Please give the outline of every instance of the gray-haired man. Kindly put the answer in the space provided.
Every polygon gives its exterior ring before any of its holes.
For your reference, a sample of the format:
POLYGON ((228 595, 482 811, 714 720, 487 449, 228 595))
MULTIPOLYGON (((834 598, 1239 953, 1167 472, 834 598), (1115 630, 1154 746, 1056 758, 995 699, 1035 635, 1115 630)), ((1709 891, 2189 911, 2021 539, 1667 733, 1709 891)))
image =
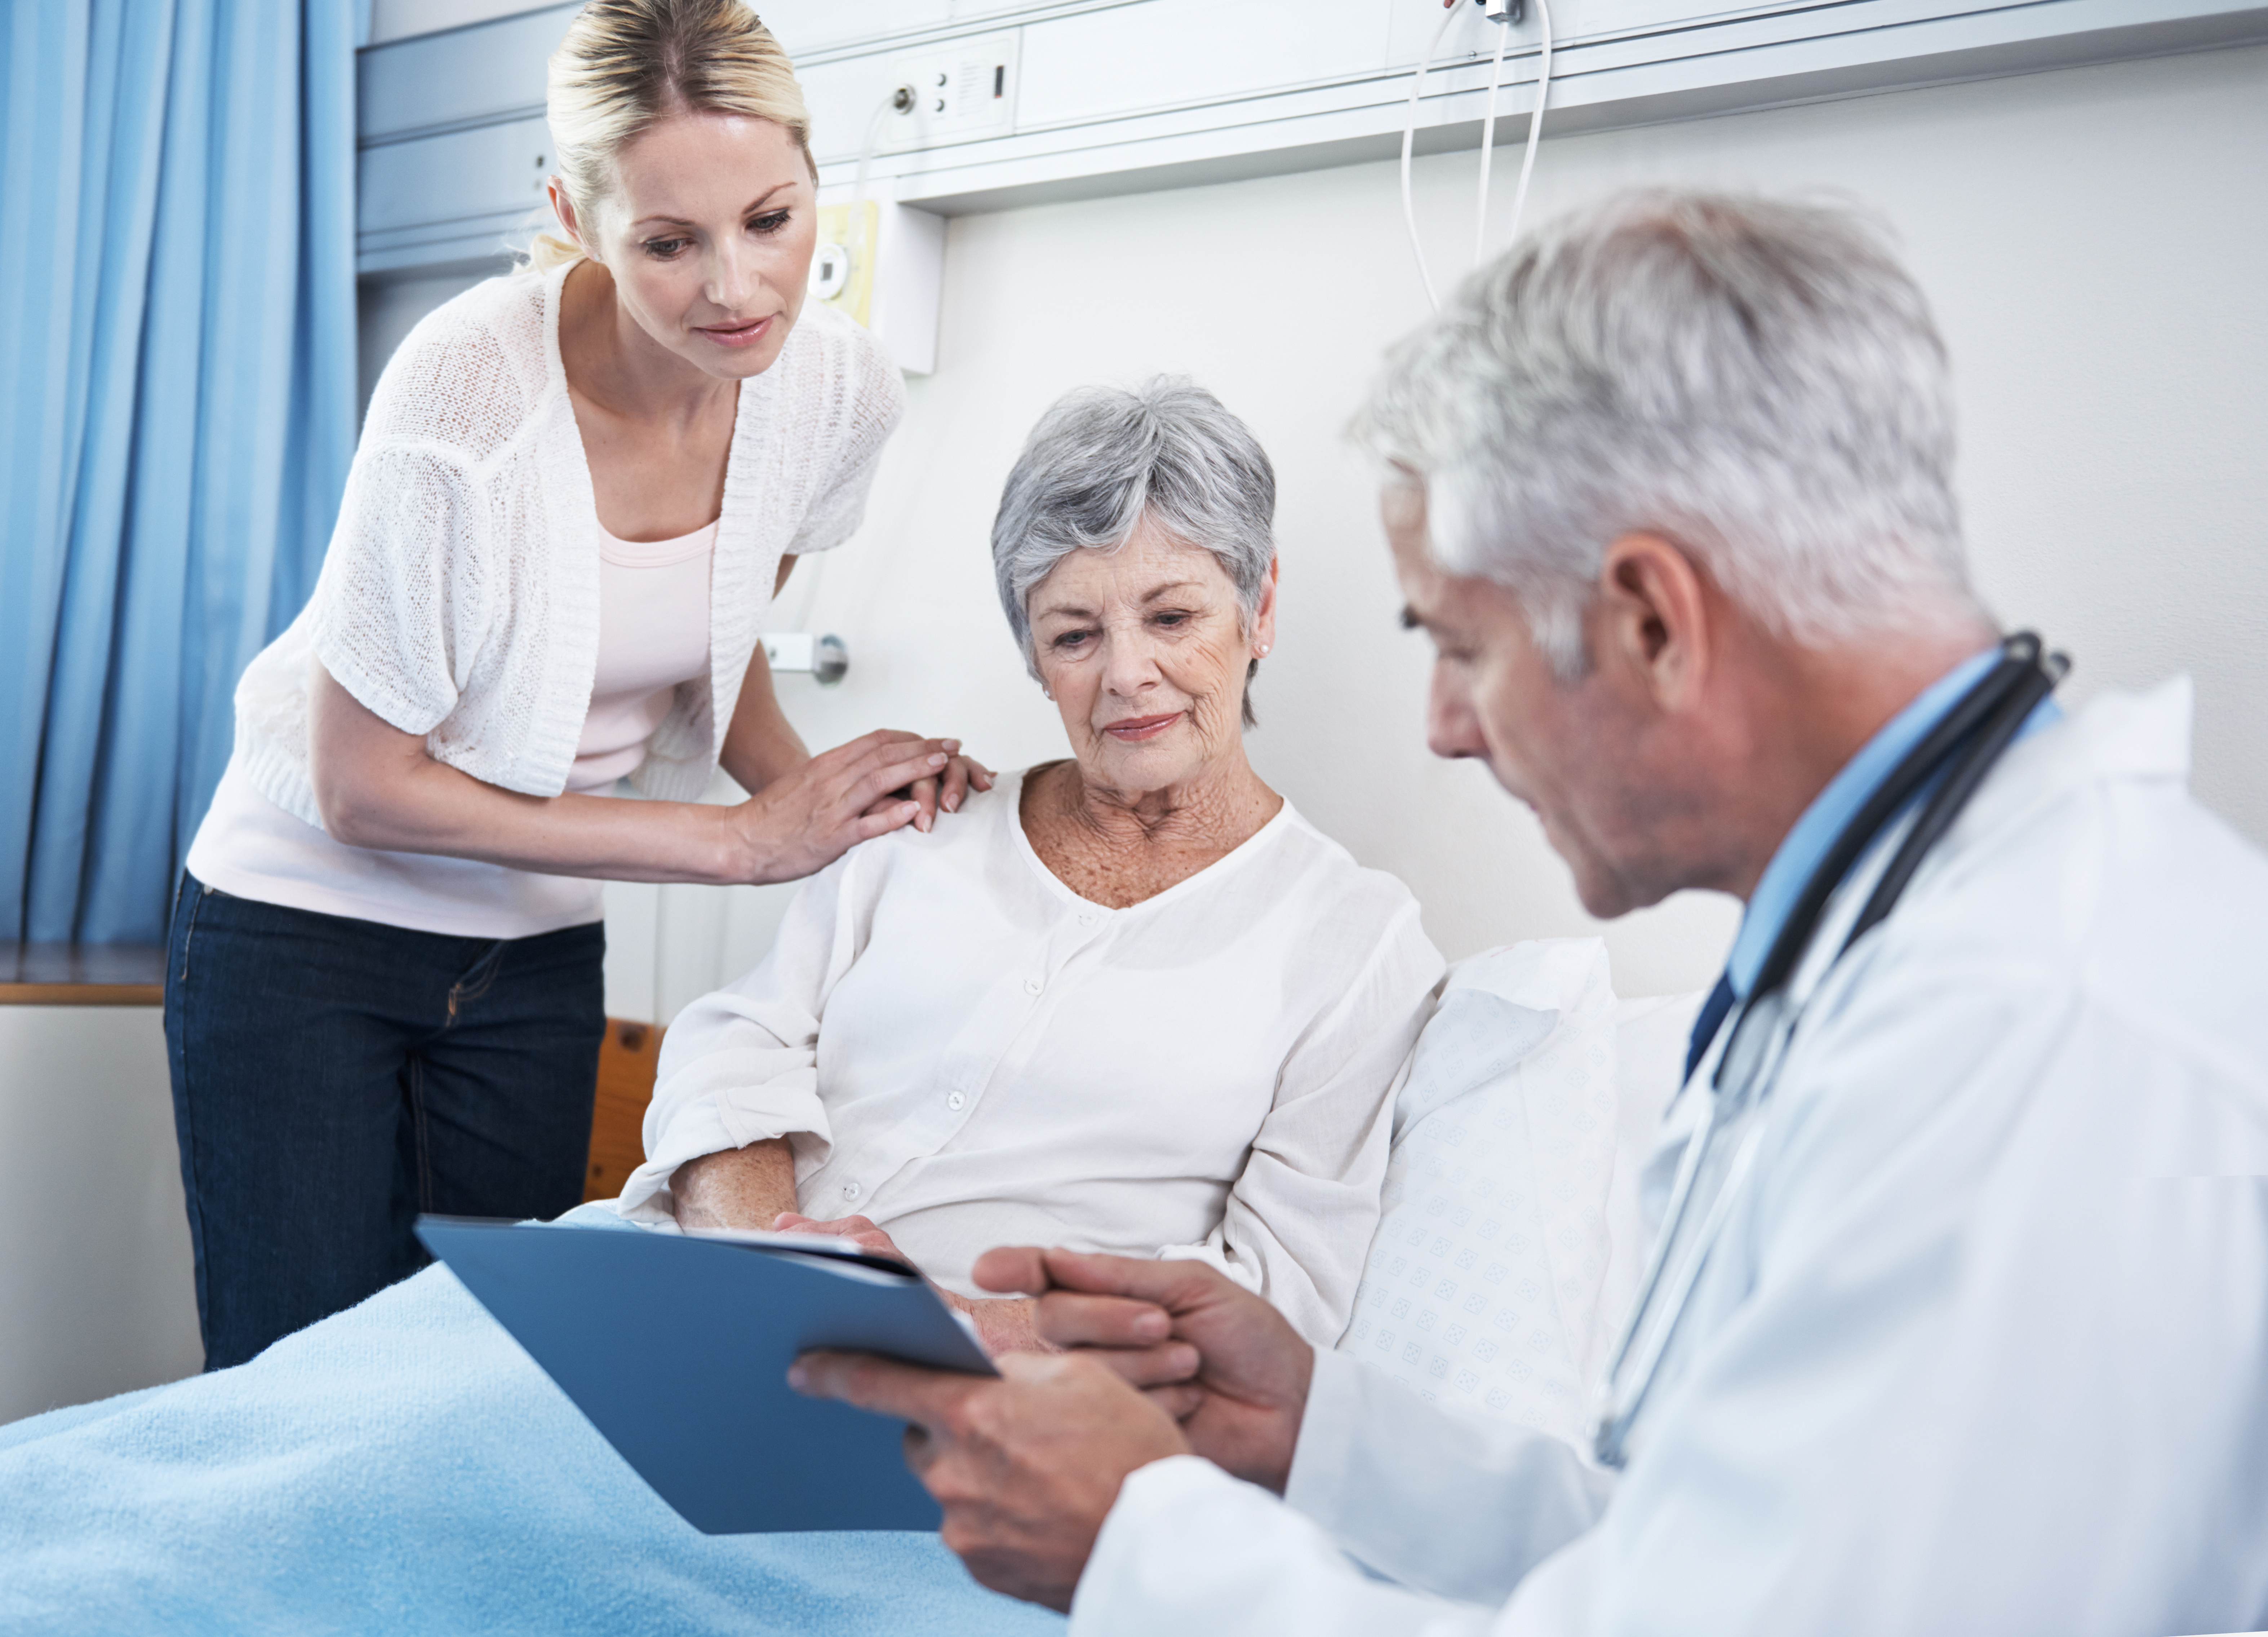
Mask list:
POLYGON ((909 1455, 946 1508, 946 1539, 985 1583, 1072 1610, 1078 1632, 2157 1633, 2250 1629, 2268 1619, 2268 864, 2188 799, 2186 684, 2059 713, 2028 649, 2000 640, 1969 588, 1950 483, 1954 438, 1941 347, 1912 283, 1865 232, 1837 214, 1760 201, 1660 194, 1621 196, 1550 226, 1484 273, 1391 359, 1359 427, 1388 469, 1383 508, 1409 613, 1438 647, 1429 737, 1441 755, 1478 756, 1537 811, 1594 913, 1617 914, 1689 886, 1734 891, 1749 909, 1646 1182, 1672 1250, 1594 1450, 1437 1411, 1342 1355, 1311 1352, 1261 1301, 1198 1269, 1033 1250, 996 1250, 976 1274, 992 1288, 1042 1291, 1041 1332, 1079 1352, 1003 1361, 1005 1382, 979 1383, 840 1355, 806 1360, 806 1384, 916 1421, 909 1455), (1902 852, 1954 814, 1896 896, 1902 852), (1962 763, 1987 769, 1963 803, 1962 763))

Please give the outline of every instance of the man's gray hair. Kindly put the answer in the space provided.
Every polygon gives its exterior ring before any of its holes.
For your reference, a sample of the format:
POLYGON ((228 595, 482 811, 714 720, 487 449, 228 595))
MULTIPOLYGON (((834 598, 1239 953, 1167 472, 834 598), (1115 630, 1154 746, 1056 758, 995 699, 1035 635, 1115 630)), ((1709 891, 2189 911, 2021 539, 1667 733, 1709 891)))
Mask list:
POLYGON ((1249 430, 1215 397, 1184 378, 1157 376, 1133 390, 1096 387, 1073 390, 1058 400, 1037 423, 1006 482, 992 532, 992 550, 1000 601, 1029 668, 1038 677, 1027 607, 1029 593, 1061 559, 1077 549, 1116 549, 1147 519, 1181 542, 1211 552, 1234 586, 1247 626, 1256 611, 1275 549, 1271 527, 1277 490, 1271 463, 1249 430))
POLYGON ((1356 440, 1424 485, 1433 559, 1449 573, 1488 578, 1519 597, 1540 648, 1563 681, 1585 672, 1582 620, 1609 544, 1628 532, 1657 532, 1690 551, 1729 596, 1778 635, 1809 645, 1944 617, 1977 618, 1953 490, 1954 417, 1946 354, 1919 290, 1877 238, 1847 212, 1750 197, 1645 190, 1622 194, 1553 221, 1473 275, 1438 318, 1394 348, 1353 429, 1356 440))

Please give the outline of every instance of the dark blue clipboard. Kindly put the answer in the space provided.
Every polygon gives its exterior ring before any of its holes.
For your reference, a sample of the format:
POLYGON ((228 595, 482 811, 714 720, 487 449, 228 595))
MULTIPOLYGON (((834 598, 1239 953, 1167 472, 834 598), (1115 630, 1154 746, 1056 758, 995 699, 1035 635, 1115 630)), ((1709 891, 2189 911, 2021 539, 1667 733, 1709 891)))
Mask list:
POLYGON ((793 1392, 784 1375, 798 1353, 821 1347, 870 1352, 950 1370, 992 1375, 990 1361, 924 1281, 882 1259, 778 1235, 694 1235, 425 1216, 416 1226, 420 1238, 518 1341, 637 1473, 690 1524, 708 1534, 856 1530, 935 1530, 940 1509, 903 1464, 902 1423, 793 1392))

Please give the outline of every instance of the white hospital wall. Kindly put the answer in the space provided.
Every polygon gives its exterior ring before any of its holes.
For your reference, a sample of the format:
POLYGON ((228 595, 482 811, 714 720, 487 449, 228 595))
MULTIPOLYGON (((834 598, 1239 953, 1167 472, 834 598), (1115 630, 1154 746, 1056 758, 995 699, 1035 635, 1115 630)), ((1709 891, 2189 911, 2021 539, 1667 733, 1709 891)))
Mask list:
POLYGON ((0 1424, 50 1407, 76 1404, 194 1374, 202 1367, 189 1241, 173 1127, 161 1014, 157 1007, 0 1006, 0 1424))
MULTIPOLYGON (((2246 48, 1556 140, 1545 129, 1530 219, 1631 184, 1672 183, 1845 198, 1885 219, 1933 300, 1955 357, 1964 428, 1962 484, 1981 587, 2005 621, 2037 626, 2077 660, 2067 698, 2189 670, 2198 681, 2198 793, 2257 842, 2268 842, 2268 775, 2258 726, 2268 697, 2268 49, 2246 48)), ((1451 958, 1512 940, 1593 929, 1536 825, 1475 766, 1438 763, 1419 742, 1427 654, 1422 638, 1401 633, 1366 469, 1339 437, 1381 350, 1425 312, 1401 226, 1394 166, 1373 165, 1226 185, 1008 210, 952 222, 938 372, 909 383, 909 413, 887 453, 865 528, 811 586, 798 571, 774 624, 842 632, 854 665, 837 689, 784 678, 788 710, 814 747, 881 725, 957 734, 997 766, 1059 755, 1061 731, 1010 646, 988 575, 986 534, 1000 483, 1034 417, 1065 387, 1168 370, 1192 374, 1251 424, 1278 464, 1284 580, 1280 646, 1260 676, 1252 754, 1261 773, 1366 863, 1397 873, 1420 896, 1429 933, 1451 958)), ((762 954, 787 889, 610 889, 610 1008, 657 1018, 762 954)), ((1624 994, 1687 991, 1712 981, 1736 918, 1730 901, 1691 895, 1604 928, 1624 994)), ((1438 269, 1469 263, 1475 158, 1421 160, 1418 203, 1438 269)), ((1495 220, 1501 234, 1515 154, 1499 154, 1495 220)))

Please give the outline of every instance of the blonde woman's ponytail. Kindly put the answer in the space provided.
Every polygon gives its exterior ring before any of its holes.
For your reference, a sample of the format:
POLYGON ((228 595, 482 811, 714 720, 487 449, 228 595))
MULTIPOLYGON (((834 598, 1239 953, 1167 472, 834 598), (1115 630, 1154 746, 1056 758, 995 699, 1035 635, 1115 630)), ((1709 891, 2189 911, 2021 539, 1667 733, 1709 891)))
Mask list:
MULTIPOLYGON (((814 172, 808 114, 791 61, 746 0, 590 0, 575 16, 562 43, 549 59, 547 110, 560 184, 579 223, 590 224, 615 184, 615 159, 625 145, 664 118, 682 112, 725 114, 767 120, 787 129, 814 172)), ((585 252, 562 232, 538 232, 528 247, 528 266, 543 272, 580 258, 585 252)))

